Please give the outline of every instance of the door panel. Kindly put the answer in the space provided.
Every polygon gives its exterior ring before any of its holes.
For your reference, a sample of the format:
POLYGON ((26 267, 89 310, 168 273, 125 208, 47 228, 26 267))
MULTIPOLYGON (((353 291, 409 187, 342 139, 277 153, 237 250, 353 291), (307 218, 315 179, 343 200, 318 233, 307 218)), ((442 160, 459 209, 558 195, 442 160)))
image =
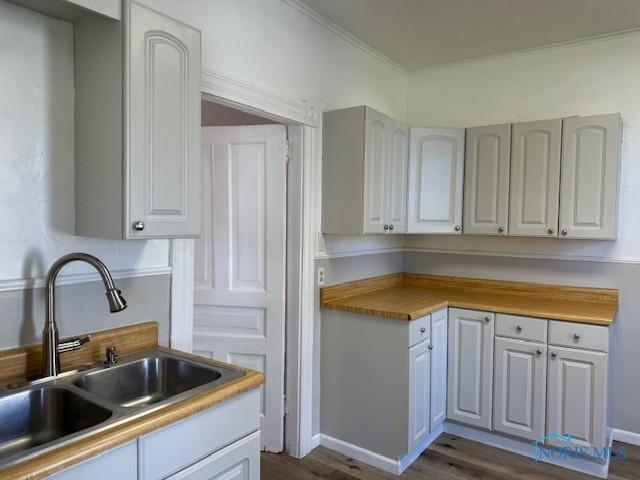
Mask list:
POLYGON ((462 222, 462 196, 464 161, 464 129, 411 128, 410 168, 408 202, 408 233, 439 233, 460 234, 462 222))
POLYGON ((620 167, 620 141, 622 129, 620 114, 570 118, 564 119, 560 213, 561 238, 616 239, 619 171, 620 167))
POLYGON ((199 236, 201 231, 200 190, 201 168, 200 151, 200 32, 136 3, 131 3, 127 49, 129 57, 126 70, 129 81, 129 117, 125 127, 126 147, 126 166, 131 187, 126 193, 127 201, 125 230, 127 238, 180 237, 199 236), (144 221, 144 228, 140 230, 133 229, 133 223, 144 221))
POLYGON ((510 212, 509 235, 515 235, 556 237, 558 228, 559 193, 562 119, 513 124, 512 130, 512 141, 510 182, 511 188, 509 211, 510 212))
POLYGON ((281 451, 283 447, 284 342, 285 260, 285 207, 286 199, 285 174, 286 154, 285 150, 286 132, 284 125, 267 125, 246 127, 206 127, 202 129, 204 173, 204 233, 202 239, 196 242, 195 261, 194 350, 203 355, 264 372, 267 380, 262 389, 262 447, 270 451, 281 451))
POLYGON ((546 366, 546 354, 547 346, 543 344, 532 343, 519 340, 496 337, 495 342, 494 408, 494 417, 493 426, 494 430, 530 440, 535 440, 545 435, 546 366))
POLYGON ((494 313, 452 308, 449 310, 448 355, 448 372, 447 417, 469 425, 491 429, 492 419, 493 340, 494 330, 494 313))
POLYGON ((396 121, 391 121, 392 127, 390 134, 390 145, 389 160, 386 172, 387 180, 387 205, 388 209, 387 220, 390 226, 389 233, 394 233, 401 234, 406 232, 407 190, 407 178, 409 135, 408 127, 396 121))
POLYGON ((409 348, 409 451, 411 451, 430 433, 430 378, 431 366, 429 344, 429 339, 409 348))
POLYGON ((388 118, 372 109, 367 108, 365 112, 365 159, 364 173, 365 177, 364 188, 364 233, 385 233, 384 225, 388 223, 387 219, 386 192, 388 180, 385 175, 388 166, 390 126, 388 118))
POLYGON ((464 233, 473 234, 507 235, 508 223, 510 147, 511 124, 482 127, 478 127, 467 129, 465 162, 464 220, 464 233))
MULTIPOLYGON (((606 445, 606 397, 607 387, 606 354, 602 353, 554 346, 549 346, 548 405, 547 434, 571 435, 573 445, 601 448, 606 445)), ((548 441, 549 445, 568 446, 565 442, 552 436, 548 441)))
POLYGON ((448 321, 447 308, 431 314, 431 366, 432 364, 430 406, 431 410, 430 431, 434 431, 446 418, 447 398, 447 339, 448 321))

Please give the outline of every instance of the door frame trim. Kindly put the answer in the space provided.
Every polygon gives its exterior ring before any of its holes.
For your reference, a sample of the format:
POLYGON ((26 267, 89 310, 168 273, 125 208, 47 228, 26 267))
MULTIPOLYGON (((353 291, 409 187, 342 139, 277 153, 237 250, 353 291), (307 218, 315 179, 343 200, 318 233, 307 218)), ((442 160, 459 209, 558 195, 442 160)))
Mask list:
MULTIPOLYGON (((203 98, 250 113, 257 114, 286 124, 291 147, 287 180, 287 243, 286 262, 287 282, 285 338, 285 447, 292 456, 301 458, 312 450, 314 351, 314 274, 316 202, 314 193, 320 162, 319 138, 320 110, 310 102, 294 100, 256 85, 203 67, 201 89, 203 98)), ((172 269, 171 292, 170 345, 174 348, 190 352, 192 348, 193 330, 194 263, 194 239, 172 239, 170 259, 172 269)))

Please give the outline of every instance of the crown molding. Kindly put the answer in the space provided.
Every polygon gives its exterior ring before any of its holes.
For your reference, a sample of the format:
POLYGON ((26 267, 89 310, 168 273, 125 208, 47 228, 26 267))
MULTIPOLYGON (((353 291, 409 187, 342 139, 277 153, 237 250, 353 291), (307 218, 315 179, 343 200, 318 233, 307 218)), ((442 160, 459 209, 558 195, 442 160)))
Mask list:
POLYGON ((281 0, 286 4, 295 10, 311 19, 328 30, 334 33, 353 46, 383 63, 397 72, 407 76, 410 71, 399 64, 366 44, 352 34, 342 28, 324 17, 308 6, 297 0, 281 0))
POLYGON ((579 39, 552 43, 513 51, 477 57, 439 64, 425 66, 407 70, 409 77, 424 75, 441 70, 453 67, 468 65, 528 55, 558 49, 569 48, 608 41, 620 38, 630 37, 640 35, 640 27, 630 29, 586 37, 579 39))

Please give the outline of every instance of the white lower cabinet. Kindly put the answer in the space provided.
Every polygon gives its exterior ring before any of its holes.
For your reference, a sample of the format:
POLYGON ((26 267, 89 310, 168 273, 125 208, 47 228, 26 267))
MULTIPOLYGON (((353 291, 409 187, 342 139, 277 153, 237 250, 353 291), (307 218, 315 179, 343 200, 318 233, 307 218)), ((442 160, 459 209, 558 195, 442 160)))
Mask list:
POLYGON ((536 343, 513 339, 495 337, 495 352, 493 430, 529 440, 535 440, 545 435, 545 416, 547 348, 546 344, 536 343))
POLYGON ((448 313, 447 308, 439 311, 435 312, 431 315, 431 340, 430 344, 431 356, 431 370, 430 409, 431 413, 430 426, 432 432, 446 420, 447 398, 447 350, 448 322, 448 313))
POLYGON ((494 313, 454 308, 449 308, 448 355, 448 408, 447 418, 480 428, 491 429, 492 421, 493 344, 494 336, 494 313))
POLYGON ((206 480, 259 480, 260 444, 260 391, 255 389, 223 403, 140 437, 136 440, 49 477, 53 480, 109 480, 113 479, 124 480, 197 479, 206 480))
POLYGON ((430 347, 429 340, 418 343, 409 349, 409 451, 412 451, 430 432, 430 386, 431 366, 430 347))
POLYGON ((170 477, 169 480, 260 480, 260 435, 258 431, 241 440, 215 453, 186 469, 170 477))
MULTIPOLYGON (((549 360, 547 434, 557 433, 564 436, 570 435, 573 443, 581 446, 601 448, 606 445, 606 403, 607 381, 607 354, 603 352, 589 351, 572 348, 549 346, 549 360)), ((549 445, 566 446, 565 442, 556 438, 548 438, 549 445)))

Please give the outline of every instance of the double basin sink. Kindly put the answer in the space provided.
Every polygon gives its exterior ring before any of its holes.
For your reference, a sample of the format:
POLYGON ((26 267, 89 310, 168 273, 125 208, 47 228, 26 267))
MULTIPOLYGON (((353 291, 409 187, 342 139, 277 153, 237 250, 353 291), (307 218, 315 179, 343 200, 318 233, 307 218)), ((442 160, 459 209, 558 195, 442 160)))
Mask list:
POLYGON ((64 443, 94 433, 173 403, 178 402, 204 391, 244 376, 244 371, 230 367, 215 366, 182 356, 177 352, 161 349, 154 349, 122 357, 117 366, 107 366, 100 363, 88 364, 79 369, 55 377, 17 386, 5 385, 0 386, 0 468, 19 462, 64 443))

